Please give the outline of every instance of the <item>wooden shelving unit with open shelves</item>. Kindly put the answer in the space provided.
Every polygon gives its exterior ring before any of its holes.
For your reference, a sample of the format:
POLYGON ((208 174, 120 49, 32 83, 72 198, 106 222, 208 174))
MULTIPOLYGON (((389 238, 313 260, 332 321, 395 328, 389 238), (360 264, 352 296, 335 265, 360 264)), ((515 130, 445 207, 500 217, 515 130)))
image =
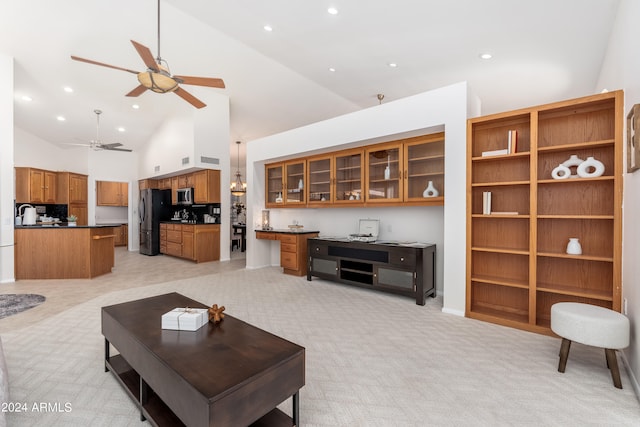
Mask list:
POLYGON ((554 303, 566 301, 581 302, 603 306, 617 311, 621 311, 621 241, 623 92, 617 91, 467 120, 467 293, 466 316, 541 333, 550 333, 550 308, 554 303), (553 179, 552 170, 575 154, 581 159, 593 157, 605 165, 603 176, 585 178, 574 176, 564 179, 553 179), (512 153, 487 156, 482 154, 506 148, 509 130, 516 130, 517 143, 512 153), (584 252, 580 255, 568 255, 566 249, 569 237, 579 237, 584 252), (483 192, 491 192, 491 214, 485 214, 483 208, 483 192))

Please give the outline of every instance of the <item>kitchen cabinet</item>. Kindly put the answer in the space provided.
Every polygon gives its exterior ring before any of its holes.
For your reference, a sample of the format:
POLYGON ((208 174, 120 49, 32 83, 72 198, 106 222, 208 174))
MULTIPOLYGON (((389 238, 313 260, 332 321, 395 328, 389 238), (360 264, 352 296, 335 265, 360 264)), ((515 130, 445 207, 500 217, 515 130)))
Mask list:
POLYGON ((77 218, 77 222, 76 220, 77 225, 88 225, 88 204, 72 204, 68 205, 68 209, 67 216, 75 215, 77 218))
POLYGON ((97 206, 128 206, 128 182, 123 182, 101 181, 96 181, 97 191, 97 206))
POLYGON ((171 178, 163 178, 158 180, 158 189, 170 189, 172 188, 171 183, 172 182, 171 178))
POLYGON ((266 203, 266 207, 281 207, 285 206, 292 207, 304 207, 306 203, 305 189, 306 163, 305 159, 298 160, 269 165, 266 166, 266 177, 265 181, 267 198, 266 203))
POLYGON ((318 237, 319 231, 310 231, 298 232, 273 230, 275 231, 256 231, 256 238, 266 240, 278 240, 280 243, 280 264, 283 269, 283 273, 298 276, 302 276, 307 274, 307 241, 309 238, 318 237))
POLYGON ((15 276, 17 280, 30 279, 62 279, 91 278, 111 272, 115 262, 114 249, 114 234, 113 227, 105 226, 94 226, 92 227, 18 227, 14 230, 15 248, 15 276))
POLYGON ((57 193, 57 172, 33 168, 15 167, 16 183, 16 203, 26 203, 53 204, 57 203, 56 199, 57 193))
POLYGON ((206 262, 220 259, 220 224, 192 224, 170 223, 160 223, 160 252, 164 254, 182 258, 197 262, 206 262))
POLYGON ((143 179, 138 181, 138 188, 139 190, 150 189, 154 189, 159 188, 159 184, 158 180, 152 179, 143 179))
POLYGON ((308 257, 307 280, 311 281, 313 276, 355 286, 413 297, 418 305, 425 305, 427 296, 436 297, 435 266, 436 247, 432 244, 414 244, 408 246, 358 242, 317 238, 308 239, 308 257))
POLYGON ((194 172, 192 174, 194 193, 194 203, 202 204, 213 203, 221 203, 220 182, 220 171, 208 169, 194 172))
POLYGON ((623 92, 617 91, 472 119, 467 122, 467 281, 466 316, 531 331, 550 334, 550 308, 556 302, 577 302, 597 305, 621 312, 622 196, 623 167, 622 162, 623 92), (553 171, 575 155, 582 160, 593 157, 604 164, 604 173, 599 176, 578 176, 575 165, 568 168, 573 176, 566 179, 553 179, 553 171), (569 239, 578 237, 582 245, 582 255, 568 254, 566 250, 569 239), (508 134, 515 132, 517 142, 509 154, 495 154, 496 150, 508 148, 508 134), (490 193, 490 205, 484 201, 490 193))
POLYGON ((67 216, 74 215, 77 217, 77 225, 88 225, 88 179, 87 175, 70 172, 57 172, 57 204, 67 204, 67 216))
POLYGON ((175 176, 170 178, 171 180, 171 184, 170 189, 171 187, 171 193, 172 205, 177 205, 177 192, 178 188, 180 188, 178 184, 178 178, 179 177, 175 176))
POLYGON ((114 245, 117 246, 128 246, 128 224, 123 224, 118 227, 114 227, 115 242, 114 245))
POLYGON ((190 173, 188 174, 178 175, 178 188, 190 188, 194 187, 193 175, 194 174, 190 173))

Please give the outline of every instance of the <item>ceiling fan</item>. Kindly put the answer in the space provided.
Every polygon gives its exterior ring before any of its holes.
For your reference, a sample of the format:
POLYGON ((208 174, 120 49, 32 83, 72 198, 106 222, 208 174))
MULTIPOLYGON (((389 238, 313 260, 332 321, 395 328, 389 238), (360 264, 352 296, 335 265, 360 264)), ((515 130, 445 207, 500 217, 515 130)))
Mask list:
POLYGON ((181 87, 180 84, 194 85, 218 88, 226 88, 223 80, 218 78, 198 77, 171 75, 167 62, 160 57, 160 0, 158 0, 158 35, 157 39, 158 43, 158 56, 154 58, 149 48, 133 40, 131 42, 147 67, 146 71, 140 72, 95 61, 71 55, 71 59, 92 64, 124 71, 136 74, 140 84, 125 96, 136 97, 148 90, 158 93, 164 93, 173 92, 197 108, 202 108, 207 105, 181 87))
POLYGON ((104 143, 100 140, 99 133, 99 124, 100 114, 103 112, 97 108, 94 112, 96 115, 97 124, 96 127, 96 136, 95 140, 91 140, 89 143, 79 144, 70 143, 66 143, 66 145, 73 145, 86 146, 91 148, 97 151, 104 150, 119 151, 128 152, 132 152, 132 149, 120 148, 123 144, 119 143, 104 143))

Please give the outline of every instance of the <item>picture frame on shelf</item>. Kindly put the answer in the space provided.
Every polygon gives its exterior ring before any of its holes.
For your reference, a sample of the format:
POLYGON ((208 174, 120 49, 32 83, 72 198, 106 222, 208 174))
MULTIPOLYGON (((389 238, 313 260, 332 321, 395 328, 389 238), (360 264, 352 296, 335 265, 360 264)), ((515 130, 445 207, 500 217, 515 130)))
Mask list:
POLYGON ((634 172, 640 168, 640 104, 635 104, 628 113, 627 118, 627 173, 631 173, 634 172))

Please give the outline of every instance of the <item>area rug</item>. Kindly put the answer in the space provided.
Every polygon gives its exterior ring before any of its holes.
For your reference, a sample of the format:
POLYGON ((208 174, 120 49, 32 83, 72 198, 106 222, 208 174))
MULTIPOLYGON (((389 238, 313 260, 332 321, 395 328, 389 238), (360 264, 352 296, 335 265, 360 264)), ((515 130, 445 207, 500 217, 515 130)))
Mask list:
POLYGON ((0 319, 13 315, 37 306, 47 300, 44 296, 36 294, 0 294, 0 319))

